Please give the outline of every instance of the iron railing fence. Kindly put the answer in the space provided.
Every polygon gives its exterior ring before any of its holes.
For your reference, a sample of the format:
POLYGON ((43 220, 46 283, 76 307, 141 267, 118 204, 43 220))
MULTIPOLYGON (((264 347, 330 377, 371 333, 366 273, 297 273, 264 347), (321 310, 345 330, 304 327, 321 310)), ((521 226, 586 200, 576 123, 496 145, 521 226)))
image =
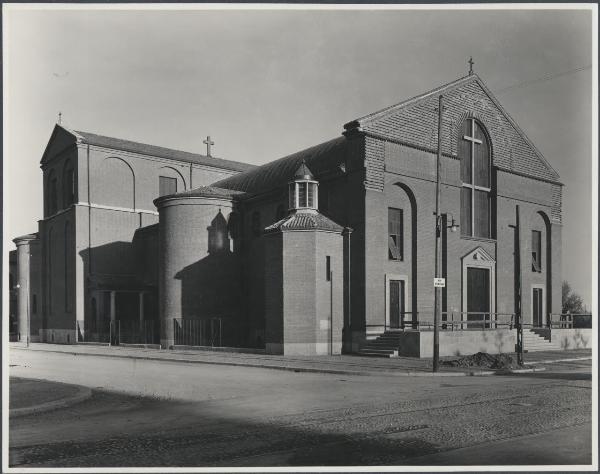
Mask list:
POLYGON ((98 323, 91 321, 86 322, 82 320, 76 320, 76 341, 79 343, 107 343, 111 345, 128 344, 158 344, 160 336, 160 328, 159 321, 155 321, 151 320, 143 321, 117 320, 98 323))
MULTIPOLYGON (((444 331, 467 330, 475 330, 498 329, 502 328, 511 329, 515 328, 515 315, 511 313, 471 312, 442 312, 439 324, 439 329, 444 331)), ((367 325, 367 329, 376 327, 380 329, 383 325, 384 330, 397 330, 408 331, 413 330, 426 331, 434 329, 434 318, 433 313, 407 312, 401 313, 397 320, 397 324, 392 318, 392 323, 387 321, 382 325, 367 325)))
POLYGON ((141 321, 129 320, 114 321, 117 326, 118 336, 118 344, 141 344, 145 345, 150 344, 158 344, 160 341, 160 324, 158 320, 145 320, 141 321))
POLYGON ((592 328, 592 317, 591 313, 550 313, 548 316, 547 325, 548 327, 558 329, 585 328, 592 328))
POLYGON ((100 322, 100 323, 93 321, 76 320, 76 343, 110 343, 111 326, 110 321, 100 322))
MULTIPOLYGON (((439 324, 440 330, 448 331, 465 330, 511 329, 515 328, 515 315, 511 313, 473 312, 442 312, 439 324)), ((418 326, 419 330, 434 330, 434 318, 432 313, 426 315, 420 315, 418 319, 418 326)))
POLYGON ((223 318, 217 317, 212 318, 192 319, 174 318, 172 322, 174 330, 174 345, 197 346, 202 346, 223 347, 223 336, 224 322, 223 318))
MULTIPOLYGON (((515 329, 516 317, 514 313, 472 312, 442 312, 438 328, 445 331, 464 330, 481 330, 507 328, 507 329, 515 329)), ((406 312, 382 324, 365 326, 369 328, 382 328, 386 330, 416 330, 425 331, 434 329, 434 320, 433 313, 411 312, 406 312)), ((569 313, 563 314, 548 313, 546 324, 538 325, 525 321, 521 323, 524 328, 548 328, 553 329, 592 328, 592 315, 588 313, 574 314, 569 313)))

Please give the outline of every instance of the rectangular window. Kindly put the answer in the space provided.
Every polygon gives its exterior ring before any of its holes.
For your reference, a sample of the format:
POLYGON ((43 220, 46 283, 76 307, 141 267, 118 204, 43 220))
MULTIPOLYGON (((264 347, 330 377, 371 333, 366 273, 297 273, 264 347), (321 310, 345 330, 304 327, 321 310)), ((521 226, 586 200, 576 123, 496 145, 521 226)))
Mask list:
POLYGON ((161 196, 173 194, 177 193, 177 179, 163 176, 159 176, 159 197, 161 196))
POLYGON ((308 191, 307 196, 307 207, 312 208, 314 208, 316 185, 312 183, 307 183, 307 187, 308 191))
POLYGON ((307 207, 307 182, 303 182, 298 184, 299 188, 299 202, 298 207, 307 207))
POLYGON ((541 231, 532 230, 532 272, 542 272, 541 246, 541 231))
POLYGON ((388 255, 390 260, 403 260, 403 209, 388 208, 388 255))
POLYGON ((326 256, 326 281, 330 281, 331 279, 331 260, 330 256, 326 256))

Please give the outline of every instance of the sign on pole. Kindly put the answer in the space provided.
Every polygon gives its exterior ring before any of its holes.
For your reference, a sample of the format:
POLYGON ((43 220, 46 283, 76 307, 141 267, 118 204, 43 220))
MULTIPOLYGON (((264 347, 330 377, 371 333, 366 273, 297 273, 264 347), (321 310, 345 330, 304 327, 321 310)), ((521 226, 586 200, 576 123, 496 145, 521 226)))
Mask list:
POLYGON ((434 287, 444 288, 445 286, 445 278, 434 278, 434 287))

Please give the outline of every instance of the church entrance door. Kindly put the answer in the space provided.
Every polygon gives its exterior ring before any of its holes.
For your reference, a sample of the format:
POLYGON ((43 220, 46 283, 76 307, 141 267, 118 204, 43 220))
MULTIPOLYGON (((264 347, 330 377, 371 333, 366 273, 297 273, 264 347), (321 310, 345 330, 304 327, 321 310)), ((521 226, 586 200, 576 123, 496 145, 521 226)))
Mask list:
POLYGON ((470 328, 482 328, 489 327, 489 323, 484 322, 490 320, 490 273, 488 269, 483 268, 467 267, 467 321, 474 321, 466 326, 470 328))
POLYGON ((543 288, 533 288, 532 313, 533 311, 533 327, 543 327, 543 288))
POLYGON ((404 328, 405 302, 405 280, 390 280, 389 283, 389 309, 390 307, 389 320, 390 328, 395 329, 400 328, 404 328))

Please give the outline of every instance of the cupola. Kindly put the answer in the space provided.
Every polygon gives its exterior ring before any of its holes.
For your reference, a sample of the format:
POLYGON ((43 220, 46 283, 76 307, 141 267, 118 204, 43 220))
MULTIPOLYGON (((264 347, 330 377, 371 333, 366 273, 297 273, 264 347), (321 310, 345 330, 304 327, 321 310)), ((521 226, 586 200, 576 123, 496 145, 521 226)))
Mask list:
POLYGON ((318 183, 303 159, 303 161, 295 172, 293 180, 289 184, 289 211, 308 210, 316 211, 318 208, 318 183))

